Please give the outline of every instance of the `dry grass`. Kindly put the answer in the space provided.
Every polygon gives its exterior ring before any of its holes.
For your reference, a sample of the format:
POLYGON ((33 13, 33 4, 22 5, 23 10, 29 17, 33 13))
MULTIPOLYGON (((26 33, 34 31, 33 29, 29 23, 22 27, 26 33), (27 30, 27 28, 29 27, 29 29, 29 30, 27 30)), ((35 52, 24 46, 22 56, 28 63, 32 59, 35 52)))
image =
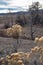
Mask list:
MULTIPOLYGON (((43 36, 43 34, 42 35, 43 31, 42 30, 43 30, 43 28, 37 28, 37 31, 35 32, 36 35, 35 36, 38 38, 35 38, 35 44, 33 40, 28 40, 26 39, 25 41, 24 39, 19 39, 19 45, 18 45, 18 53, 14 53, 13 49, 14 50, 15 47, 17 47, 17 42, 16 39, 13 39, 13 38, 3 38, 3 37, 0 37, 0 49, 3 49, 4 51, 6 53, 5 51, 7 51, 11 53, 8 53, 9 55, 6 54, 6 55, 4 55, 4 58, 2 57, 0 58, 0 62, 5 65, 6 63, 8 63, 8 65, 34 65, 34 61, 36 61, 38 63, 38 65, 40 65, 40 64, 43 65, 43 46, 41 44, 43 44, 43 40, 42 41, 43 37, 40 37, 43 36), (13 52, 11 52, 12 50, 13 52), (40 32, 40 33, 39 32, 40 32), (42 32, 42 33, 41 32, 42 32), (37 33, 37 34, 36 34, 37 33), (40 41, 40 42, 39 42, 40 41), (6 56, 6 57, 5 57, 6 56)), ((24 35, 28 37, 29 36, 30 39, 30 28, 24 28, 24 32, 26 33, 24 35)), ((36 27, 35 27, 36 28, 36 27)), ((0 64, 1 65, 1 64, 0 64)))

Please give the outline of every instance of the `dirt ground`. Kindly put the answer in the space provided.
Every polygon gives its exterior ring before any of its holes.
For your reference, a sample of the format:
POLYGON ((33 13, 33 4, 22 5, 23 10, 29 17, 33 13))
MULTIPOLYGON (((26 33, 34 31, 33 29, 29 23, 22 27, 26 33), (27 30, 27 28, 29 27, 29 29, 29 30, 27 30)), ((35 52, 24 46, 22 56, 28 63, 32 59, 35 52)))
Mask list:
POLYGON ((36 44, 31 40, 19 39, 18 40, 19 41, 17 45, 17 40, 16 39, 10 38, 6 38, 0 37, 0 51, 0 55, 2 55, 4 54, 1 54, 1 51, 3 53, 4 51, 5 56, 7 54, 11 54, 11 53, 16 51, 14 51, 15 49, 16 48, 18 52, 29 52, 32 47, 36 46, 36 44))

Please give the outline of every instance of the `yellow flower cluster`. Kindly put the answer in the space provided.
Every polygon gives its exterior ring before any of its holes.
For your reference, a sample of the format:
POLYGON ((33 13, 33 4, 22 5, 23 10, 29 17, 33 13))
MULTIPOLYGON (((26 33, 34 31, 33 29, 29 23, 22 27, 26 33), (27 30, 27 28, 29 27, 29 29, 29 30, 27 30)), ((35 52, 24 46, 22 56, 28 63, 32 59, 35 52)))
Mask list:
POLYGON ((8 62, 8 65, 12 65, 13 64, 13 65, 24 65, 24 61, 30 63, 30 62, 32 63, 32 62, 34 62, 35 59, 37 62, 39 62, 43 64, 43 47, 38 47, 37 45, 36 47, 32 48, 30 52, 24 53, 24 52, 17 52, 17 53, 12 53, 12 54, 6 56, 6 58, 0 58, 0 60, 2 62, 2 64, 5 64, 6 61, 8 62), (25 60, 23 61, 23 60, 25 60))
POLYGON ((15 36, 13 37, 19 36, 19 35, 22 31, 22 26, 21 26, 17 24, 15 25, 14 25, 10 28, 7 29, 6 32, 8 36, 15 36))
POLYGON ((12 36, 13 29, 12 28, 8 28, 7 30, 7 34, 8 36, 12 36))
POLYGON ((13 25, 12 28, 13 29, 17 31, 18 32, 22 32, 22 27, 20 25, 16 24, 17 25, 13 25))
POLYGON ((17 52, 19 53, 12 53, 11 55, 7 55, 6 58, 0 58, 0 59, 2 63, 2 65, 4 64, 5 65, 6 60, 8 63, 8 65, 24 65, 22 58, 23 59, 25 55, 25 53, 21 52, 17 52))
POLYGON ((39 37, 35 38, 35 44, 36 42, 38 46, 43 46, 43 36, 39 38, 37 38, 39 37))
POLYGON ((37 46, 33 48, 32 48, 30 52, 29 60, 30 62, 34 62, 35 59, 37 62, 43 63, 43 47, 39 47, 37 46))

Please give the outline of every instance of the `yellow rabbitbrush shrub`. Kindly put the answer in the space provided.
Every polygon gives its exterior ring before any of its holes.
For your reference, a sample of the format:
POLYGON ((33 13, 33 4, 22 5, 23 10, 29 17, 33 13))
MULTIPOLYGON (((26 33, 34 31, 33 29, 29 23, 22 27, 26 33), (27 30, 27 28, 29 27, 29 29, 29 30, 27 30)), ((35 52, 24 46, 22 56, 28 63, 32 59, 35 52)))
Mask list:
POLYGON ((41 37, 40 38, 36 37, 34 42, 37 43, 38 46, 43 46, 43 36, 41 37))
MULTIPOLYGON (((5 59, 4 57, 4 62, 7 61, 8 63, 8 65, 13 65, 11 64, 16 65, 24 65, 23 60, 24 59, 26 59, 25 62, 27 59, 26 58, 28 57, 28 53, 20 52, 16 53, 12 53, 11 55, 7 55, 5 59)), ((3 58, 2 61, 3 63, 3 58)), ((1 58, 0 57, 0 59, 1 59, 1 58)))
POLYGON ((18 65, 22 65, 23 61, 22 60, 18 60, 17 63, 18 65))
POLYGON ((13 25, 12 28, 13 29, 17 31, 18 32, 22 32, 22 26, 17 24, 15 25, 13 25))
POLYGON ((7 29, 6 32, 8 36, 15 36, 13 37, 19 36, 19 35, 22 31, 23 30, 22 26, 21 26, 17 24, 15 25, 14 25, 10 28, 7 29))
POLYGON ((8 36, 12 36, 13 30, 12 28, 8 28, 7 30, 7 34, 8 36))
POLYGON ((11 55, 7 55, 6 58, 0 58, 3 65, 7 60, 8 64, 9 65, 25 65, 25 62, 29 64, 30 63, 34 63, 35 59, 38 63, 39 62, 43 64, 43 47, 37 47, 39 46, 32 48, 30 52, 24 53, 24 52, 12 53, 11 55))
POLYGON ((40 39, 39 37, 39 42, 42 43, 43 43, 43 37, 41 37, 40 39))
POLYGON ((34 42, 37 43, 39 42, 39 38, 37 37, 36 37, 34 42))
POLYGON ((38 62, 42 63, 43 64, 42 60, 43 62, 43 47, 37 47, 39 46, 32 48, 30 52, 29 61, 30 62, 34 62, 36 60, 38 62))
POLYGON ((11 54, 11 58, 15 59, 13 60, 17 60, 21 59, 21 55, 18 53, 13 53, 11 54))
POLYGON ((39 49, 39 47, 37 45, 36 47, 31 49, 32 52, 38 51, 39 49))

